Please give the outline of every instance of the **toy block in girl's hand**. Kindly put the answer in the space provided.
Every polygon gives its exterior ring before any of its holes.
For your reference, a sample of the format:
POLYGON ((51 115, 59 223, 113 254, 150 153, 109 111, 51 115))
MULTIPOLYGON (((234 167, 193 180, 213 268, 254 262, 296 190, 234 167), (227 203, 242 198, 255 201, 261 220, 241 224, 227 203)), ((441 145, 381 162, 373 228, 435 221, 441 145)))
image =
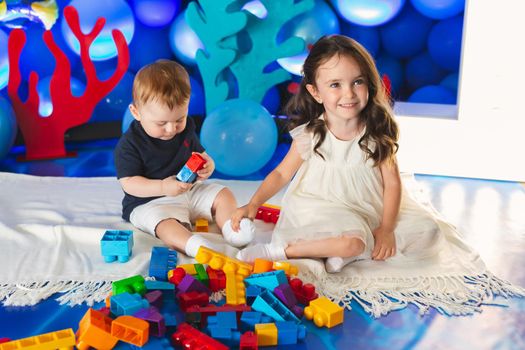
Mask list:
POLYGON ((261 206, 258 209, 255 219, 264 220, 262 221, 267 222, 276 223, 279 217, 281 207, 279 206, 273 205, 266 203, 261 206))
POLYGON ((197 177, 197 171, 203 168, 206 161, 201 155, 197 153, 193 153, 186 163, 176 176, 176 179, 182 182, 190 183, 194 181, 197 177))

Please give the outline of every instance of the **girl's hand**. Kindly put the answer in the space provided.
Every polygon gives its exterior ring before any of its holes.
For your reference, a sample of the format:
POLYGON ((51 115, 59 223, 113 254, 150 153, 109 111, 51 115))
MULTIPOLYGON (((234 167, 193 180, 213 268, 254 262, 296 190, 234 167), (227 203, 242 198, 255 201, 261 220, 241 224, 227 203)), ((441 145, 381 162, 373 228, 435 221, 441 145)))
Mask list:
POLYGON ((175 176, 171 176, 162 180, 162 193, 167 196, 176 196, 186 192, 191 188, 193 184, 178 181, 175 176))
POLYGON ((373 235, 375 239, 375 243, 372 255, 372 260, 385 260, 395 255, 396 251, 396 243, 394 233, 392 230, 386 230, 381 227, 379 227, 373 231, 373 235))
MULTIPOLYGON (((201 169, 197 172, 198 178, 197 176, 197 181, 202 181, 210 177, 214 171, 215 167, 215 165, 213 159, 205 152, 201 153, 199 153, 206 161, 202 169, 201 169)), ((196 153, 198 152, 193 152, 196 153)))
POLYGON ((232 229, 236 232, 239 230, 240 226, 240 222, 243 218, 247 218, 253 221, 257 213, 258 207, 256 207, 250 204, 246 205, 236 209, 236 211, 232 214, 231 219, 231 225, 232 229))

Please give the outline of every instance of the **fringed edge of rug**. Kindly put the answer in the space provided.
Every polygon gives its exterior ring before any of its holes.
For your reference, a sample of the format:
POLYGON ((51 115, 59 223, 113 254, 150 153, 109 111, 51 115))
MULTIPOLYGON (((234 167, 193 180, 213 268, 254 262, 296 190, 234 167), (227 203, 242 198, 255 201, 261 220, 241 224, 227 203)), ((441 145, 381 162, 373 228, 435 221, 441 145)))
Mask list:
POLYGON ((407 279, 386 278, 364 280, 359 278, 327 276, 321 280, 310 273, 300 274, 304 281, 314 283, 319 294, 325 296, 351 311, 350 305, 353 299, 368 313, 376 318, 383 316, 392 311, 402 309, 411 304, 418 308, 420 315, 428 313, 430 308, 434 308, 440 313, 445 315, 456 316, 470 315, 482 311, 481 305, 496 305, 505 306, 505 304, 493 302, 496 296, 501 296, 507 299, 513 297, 525 297, 525 289, 495 276, 490 271, 480 275, 472 276, 455 276, 423 277, 407 279), (378 286, 389 286, 383 288, 378 286))

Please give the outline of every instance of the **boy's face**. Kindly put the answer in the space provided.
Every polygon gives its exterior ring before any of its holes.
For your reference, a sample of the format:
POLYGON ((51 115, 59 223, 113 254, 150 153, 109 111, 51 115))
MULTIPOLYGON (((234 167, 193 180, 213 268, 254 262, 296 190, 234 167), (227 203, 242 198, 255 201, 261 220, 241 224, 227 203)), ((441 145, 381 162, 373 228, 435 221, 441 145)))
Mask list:
POLYGON ((166 105, 155 100, 151 100, 137 108, 134 104, 130 104, 129 108, 134 118, 140 122, 144 130, 150 137, 163 140, 170 140, 185 129, 186 126, 189 101, 187 101, 183 104, 175 107, 171 109, 166 105))

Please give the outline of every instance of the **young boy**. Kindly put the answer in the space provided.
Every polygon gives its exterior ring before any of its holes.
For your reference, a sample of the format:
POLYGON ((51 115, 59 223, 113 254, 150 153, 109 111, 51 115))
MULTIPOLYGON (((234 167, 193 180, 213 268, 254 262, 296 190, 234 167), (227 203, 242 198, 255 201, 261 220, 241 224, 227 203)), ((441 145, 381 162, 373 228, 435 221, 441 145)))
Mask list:
POLYGON ((254 226, 250 220, 245 220, 237 233, 232 230, 229 219, 237 207, 236 201, 230 189, 215 183, 207 183, 201 182, 210 177, 214 170, 214 162, 201 145, 195 132, 195 125, 192 119, 187 117, 190 93, 189 76, 185 69, 175 61, 159 60, 144 67, 136 74, 133 85, 133 101, 129 108, 135 119, 117 144, 115 151, 115 161, 117 176, 125 194, 123 201, 123 218, 139 229, 154 235, 163 241, 168 247, 184 252, 193 258, 201 245, 214 249, 218 249, 201 235, 192 235, 190 221, 200 217, 216 221, 228 243, 235 246, 241 246, 250 242, 254 236, 254 226), (198 180, 195 184, 179 182, 175 176, 194 152, 199 153, 206 161, 205 167, 197 172, 198 180))

